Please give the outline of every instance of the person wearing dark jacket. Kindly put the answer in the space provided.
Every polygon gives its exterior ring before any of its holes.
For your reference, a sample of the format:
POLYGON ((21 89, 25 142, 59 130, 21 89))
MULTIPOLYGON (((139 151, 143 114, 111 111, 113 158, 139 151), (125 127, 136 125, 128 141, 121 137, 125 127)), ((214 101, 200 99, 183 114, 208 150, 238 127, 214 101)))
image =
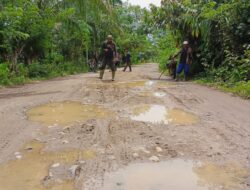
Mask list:
POLYGON ((108 40, 103 43, 101 52, 103 57, 102 64, 100 68, 100 79, 103 79, 104 72, 107 65, 108 65, 112 72, 112 81, 114 81, 116 68, 115 66, 114 59, 116 56, 117 51, 116 50, 116 45, 113 41, 113 38, 110 34, 107 38, 107 39, 108 40))
POLYGON ((131 55, 129 51, 127 50, 126 49, 125 58, 125 64, 126 64, 123 71, 125 72, 127 68, 128 66, 130 70, 130 72, 132 72, 131 61, 131 55))

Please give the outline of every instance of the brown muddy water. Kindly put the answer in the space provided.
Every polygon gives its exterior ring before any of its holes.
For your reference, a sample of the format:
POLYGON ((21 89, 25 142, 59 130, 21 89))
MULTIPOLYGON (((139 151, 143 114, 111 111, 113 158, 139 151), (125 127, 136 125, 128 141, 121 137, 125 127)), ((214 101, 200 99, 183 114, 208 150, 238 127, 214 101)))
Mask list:
POLYGON ((34 141, 25 146, 20 152, 23 158, 16 160, 12 160, 4 164, 0 165, 0 190, 75 190, 73 181, 69 179, 60 181, 61 182, 50 184, 50 187, 44 187, 42 182, 45 177, 49 175, 49 169, 52 165, 56 163, 63 164, 73 164, 79 160, 87 160, 96 158, 96 153, 90 150, 82 151, 72 150, 57 152, 43 152, 44 144, 34 141))
POLYGON ((28 118, 30 121, 44 123, 42 124, 49 125, 61 125, 63 126, 72 124, 78 121, 87 121, 85 120, 100 118, 98 119, 109 117, 112 113, 107 109, 103 107, 95 105, 88 105, 82 104, 79 102, 75 102, 67 101, 65 102, 61 102, 51 103, 39 106, 31 109, 27 112, 28 118))
POLYGON ((145 163, 133 164, 123 169, 118 170, 117 172, 106 174, 104 180, 104 184, 101 190, 217 190, 221 189, 230 190, 236 190, 249 174, 249 170, 247 170, 236 164, 229 164, 220 166, 211 163, 207 164, 196 163, 191 161, 186 161, 178 159, 179 160, 175 160, 157 163, 145 163))
POLYGON ((132 109, 132 113, 130 117, 132 120, 139 121, 155 123, 155 124, 160 123, 168 124, 171 123, 181 125, 188 125, 197 124, 199 121, 199 117, 194 114, 178 108, 171 109, 167 109, 165 106, 159 105, 139 105, 141 106, 137 106, 132 109))

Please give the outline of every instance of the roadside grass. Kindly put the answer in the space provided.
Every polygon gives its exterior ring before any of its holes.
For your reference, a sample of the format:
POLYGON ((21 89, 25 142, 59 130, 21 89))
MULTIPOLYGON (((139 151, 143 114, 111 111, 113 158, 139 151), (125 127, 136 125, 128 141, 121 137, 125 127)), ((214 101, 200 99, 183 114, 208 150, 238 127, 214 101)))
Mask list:
POLYGON ((201 78, 203 79, 198 79, 194 80, 195 83, 208 86, 211 87, 215 87, 215 88, 223 91, 232 93, 246 99, 250 99, 250 81, 245 82, 245 81, 238 82, 234 83, 227 83, 219 82, 215 82, 206 78, 201 78))
POLYGON ((40 67, 33 69, 29 68, 25 68, 25 71, 20 72, 17 76, 12 74, 7 70, 3 71, 0 67, 0 88, 27 84, 27 83, 31 83, 37 81, 41 81, 48 80, 53 78, 66 76, 76 74, 85 73, 89 71, 89 68, 85 65, 81 65, 61 64, 63 65, 51 67, 51 65, 46 65, 46 67, 40 68, 40 67), (2 74, 1 76, 1 72, 2 70, 2 74))

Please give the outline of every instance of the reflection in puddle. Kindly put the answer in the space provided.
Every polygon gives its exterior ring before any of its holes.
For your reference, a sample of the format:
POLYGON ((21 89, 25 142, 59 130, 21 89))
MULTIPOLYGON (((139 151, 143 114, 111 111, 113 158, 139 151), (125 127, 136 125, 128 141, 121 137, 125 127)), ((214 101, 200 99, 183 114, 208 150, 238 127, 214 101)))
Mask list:
POLYGON ((113 85, 119 86, 120 87, 131 88, 142 87, 151 86, 155 83, 152 81, 148 81, 142 80, 144 81, 136 81, 124 82, 114 83, 113 85))
POLYGON ((141 105, 143 106, 138 106, 133 109, 133 114, 131 117, 132 120, 139 121, 155 123, 161 123, 168 124, 169 122, 167 118, 166 117, 167 110, 164 106, 156 105, 141 105))
POLYGON ((166 96, 166 93, 162 92, 157 92, 147 91, 143 91, 145 92, 140 92, 139 94, 140 96, 149 97, 153 97, 162 98, 166 96))
MULTIPOLYGON (((229 170, 227 173, 223 171, 223 174, 227 176, 226 178, 221 178, 221 172, 219 166, 214 166, 215 170, 213 171, 207 170, 202 166, 200 164, 189 161, 177 160, 173 160, 175 161, 170 161, 158 163, 153 163, 133 164, 124 169, 119 170, 116 172, 110 174, 106 174, 104 180, 104 184, 102 190, 212 190, 225 189, 229 190, 234 189, 239 186, 246 176, 247 175, 239 175, 239 173, 234 173, 234 170, 229 170), (213 176, 214 179, 219 178, 219 181, 215 181, 209 177, 204 179, 204 176, 213 176), (228 181, 225 184, 224 180, 228 181), (199 182, 202 180, 203 183, 199 182)), ((245 171, 241 167, 240 170, 245 171)))
POLYGON ((155 92, 154 95, 156 97, 161 97, 159 98, 164 97, 166 96, 166 93, 162 92, 155 92))
POLYGON ((0 165, 0 190, 62 190, 71 190, 75 189, 73 181, 68 180, 53 184, 50 187, 46 188, 42 185, 42 181, 44 177, 48 175, 48 171, 49 167, 55 163, 67 164, 74 164, 77 160, 82 159, 91 159, 95 157, 95 153, 90 151, 84 151, 80 152, 76 150, 65 151, 61 152, 43 152, 44 145, 38 142, 34 141, 34 142, 27 144, 22 152, 23 158, 19 160, 12 160, 4 164, 0 165))
POLYGON ((171 123, 182 125, 190 125, 195 124, 199 122, 199 117, 191 113, 185 111, 181 109, 177 109, 177 108, 169 110, 164 106, 158 105, 140 105, 142 106, 137 106, 132 109, 132 116, 130 117, 132 120, 139 121, 155 123, 162 123, 166 124, 171 123))
POLYGON ((110 112, 106 109, 100 106, 94 105, 84 105, 79 102, 74 102, 66 101, 68 102, 51 103, 36 107, 28 111, 27 113, 29 120, 37 122, 41 122, 45 124, 51 125, 55 124, 64 125, 68 125, 78 121, 80 121, 97 118, 104 118, 109 116, 110 112))

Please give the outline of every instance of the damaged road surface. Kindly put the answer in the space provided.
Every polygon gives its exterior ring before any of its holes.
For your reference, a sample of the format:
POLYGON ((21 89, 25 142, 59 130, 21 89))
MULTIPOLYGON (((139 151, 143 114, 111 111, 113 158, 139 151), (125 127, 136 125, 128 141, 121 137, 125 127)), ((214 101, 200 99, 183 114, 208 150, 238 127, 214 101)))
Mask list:
POLYGON ((190 82, 174 82, 168 79, 157 80, 159 75, 157 64, 147 64, 135 67, 132 73, 117 72, 117 79, 114 83, 105 79, 101 81, 92 73, 77 75, 0 90, 0 190, 167 190, 250 190, 250 101, 246 100, 212 89, 194 84, 190 82))

